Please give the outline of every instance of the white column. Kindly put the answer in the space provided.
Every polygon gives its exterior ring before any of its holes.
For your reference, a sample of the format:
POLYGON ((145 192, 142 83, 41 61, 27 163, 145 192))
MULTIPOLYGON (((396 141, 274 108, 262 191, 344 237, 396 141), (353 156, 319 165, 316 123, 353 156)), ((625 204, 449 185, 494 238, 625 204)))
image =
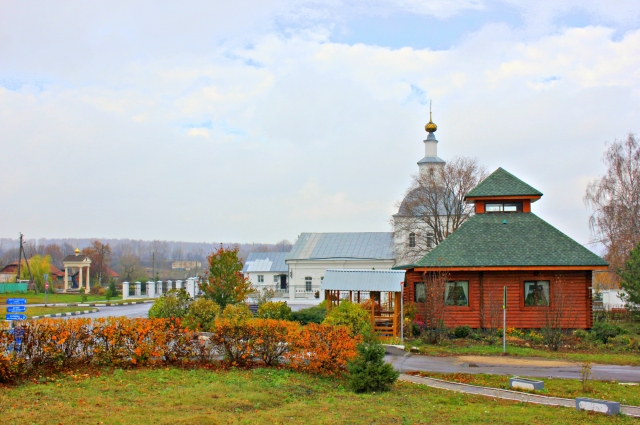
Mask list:
POLYGON ((141 296, 141 282, 137 281, 135 283, 135 295, 137 296, 141 296))
POLYGON ((82 288, 83 286, 83 281, 82 277, 83 277, 82 271, 82 267, 78 267, 79 274, 78 275, 78 281, 79 285, 78 289, 82 288))
POLYGON ((87 266, 86 286, 85 294, 89 294, 90 290, 90 266, 87 266))
POLYGON ((151 281, 148 281, 146 285, 147 294, 147 298, 155 298, 156 294, 155 289, 156 285, 155 282, 151 281))
POLYGON ((177 280, 175 283, 175 288, 179 290, 180 289, 182 289, 182 280, 177 280))
POLYGON ((291 300, 295 300, 295 287, 293 278, 289 278, 288 289, 289 287, 289 296, 291 300))
POLYGON ((68 289, 68 269, 65 265, 64 270, 65 268, 64 285, 64 292, 66 293, 68 289))
POLYGON ((170 280, 168 280, 167 283, 167 291, 169 291, 173 289, 173 282, 170 280))
POLYGON ((158 295, 162 295, 163 292, 162 281, 158 281, 156 282, 157 290, 156 288, 157 292, 158 295))
POLYGON ((129 282, 123 282, 122 287, 122 299, 124 300, 128 299, 129 295, 129 282))
POLYGON ((186 289, 187 291, 192 298, 195 298, 195 278, 189 278, 188 280, 187 278, 186 289))

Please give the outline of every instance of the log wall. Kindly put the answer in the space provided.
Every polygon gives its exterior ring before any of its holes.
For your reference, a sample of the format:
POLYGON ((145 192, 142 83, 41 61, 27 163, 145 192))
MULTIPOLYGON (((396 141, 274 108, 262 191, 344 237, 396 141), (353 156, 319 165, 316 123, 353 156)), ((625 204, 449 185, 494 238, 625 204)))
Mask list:
MULTIPOLYGON (((502 328, 502 309, 503 287, 507 285, 507 326, 517 328, 542 328, 549 321, 548 317, 558 310, 562 310, 561 319, 565 328, 578 329, 592 328, 591 271, 511 271, 459 272, 449 272, 448 280, 469 281, 469 306, 445 307, 444 321, 448 327, 467 325, 473 328, 483 328, 495 326, 496 320, 502 328), (524 280, 550 280, 550 297, 551 305, 547 307, 524 306, 524 280)), ((406 274, 403 296, 405 304, 414 302, 414 283, 423 281, 423 273, 410 270, 406 274)), ((419 318, 424 315, 425 306, 417 302, 419 318)))

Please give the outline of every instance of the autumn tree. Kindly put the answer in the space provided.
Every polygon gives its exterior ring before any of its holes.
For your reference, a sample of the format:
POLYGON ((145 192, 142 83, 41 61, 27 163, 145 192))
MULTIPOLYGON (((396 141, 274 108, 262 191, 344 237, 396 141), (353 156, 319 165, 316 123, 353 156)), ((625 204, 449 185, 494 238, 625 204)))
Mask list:
POLYGON ((640 304, 640 243, 631 251, 628 261, 627 259, 624 269, 619 271, 619 275, 621 279, 620 285, 625 292, 625 300, 628 306, 636 309, 640 304))
POLYGON ((93 240, 90 246, 83 249, 82 254, 88 256, 91 260, 90 272, 93 279, 97 278, 101 285, 104 279, 108 274, 109 265, 111 260, 112 253, 109 244, 104 244, 97 240, 93 240))
POLYGON ((212 300, 223 309, 228 305, 238 304, 244 301, 251 292, 253 292, 249 279, 243 276, 241 272, 243 265, 238 256, 238 246, 230 249, 225 248, 221 245, 218 249, 207 257, 209 268, 205 279, 200 286, 205 297, 212 300))
POLYGON ((396 245, 396 256, 398 264, 409 264, 422 257, 431 249, 441 242, 467 220, 473 214, 473 206, 465 201, 465 195, 487 176, 486 168, 480 165, 476 158, 456 157, 443 166, 434 168, 429 172, 420 173, 413 176, 411 186, 407 189, 404 199, 400 205, 398 214, 393 217, 393 223, 396 240, 401 242, 396 245))
POLYGON ((30 270, 35 287, 36 293, 44 292, 45 286, 44 274, 50 274, 51 268, 51 258, 49 255, 43 256, 39 255, 35 255, 28 260, 29 268, 23 267, 21 270, 21 279, 30 279, 29 270, 30 270))
POLYGON ((584 200, 586 204, 592 211, 589 222, 592 232, 593 242, 602 244, 605 249, 604 257, 610 264, 613 272, 623 268, 631 250, 640 242, 640 144, 635 135, 629 134, 626 139, 608 144, 608 148, 603 157, 603 161, 607 167, 606 174, 588 184, 584 200))

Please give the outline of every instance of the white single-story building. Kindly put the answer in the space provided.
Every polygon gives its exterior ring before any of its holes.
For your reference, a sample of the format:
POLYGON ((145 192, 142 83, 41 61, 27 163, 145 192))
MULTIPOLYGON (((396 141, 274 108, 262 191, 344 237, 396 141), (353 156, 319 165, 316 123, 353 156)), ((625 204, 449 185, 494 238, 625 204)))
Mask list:
POLYGON ((254 252, 250 253, 245 263, 242 272, 250 281, 253 287, 258 290, 271 289, 280 294, 288 294, 288 267, 285 262, 285 258, 288 252, 254 252))
POLYGON ((289 272, 289 299, 302 298, 315 298, 324 299, 324 292, 319 290, 327 269, 348 269, 387 270, 392 268, 395 262, 393 232, 363 232, 359 233, 302 233, 285 259, 289 272))

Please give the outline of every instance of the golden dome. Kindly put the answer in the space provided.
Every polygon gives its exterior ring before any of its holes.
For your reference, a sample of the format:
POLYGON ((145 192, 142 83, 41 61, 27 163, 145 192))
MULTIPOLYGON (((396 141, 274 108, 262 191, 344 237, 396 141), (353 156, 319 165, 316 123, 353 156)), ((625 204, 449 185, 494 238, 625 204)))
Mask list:
POLYGON ((437 130, 437 126, 432 120, 431 111, 430 114, 430 122, 425 125, 425 129, 428 133, 432 133, 436 131, 437 130))
POLYGON ((80 251, 77 247, 75 250, 75 253, 76 255, 80 253, 80 251))

